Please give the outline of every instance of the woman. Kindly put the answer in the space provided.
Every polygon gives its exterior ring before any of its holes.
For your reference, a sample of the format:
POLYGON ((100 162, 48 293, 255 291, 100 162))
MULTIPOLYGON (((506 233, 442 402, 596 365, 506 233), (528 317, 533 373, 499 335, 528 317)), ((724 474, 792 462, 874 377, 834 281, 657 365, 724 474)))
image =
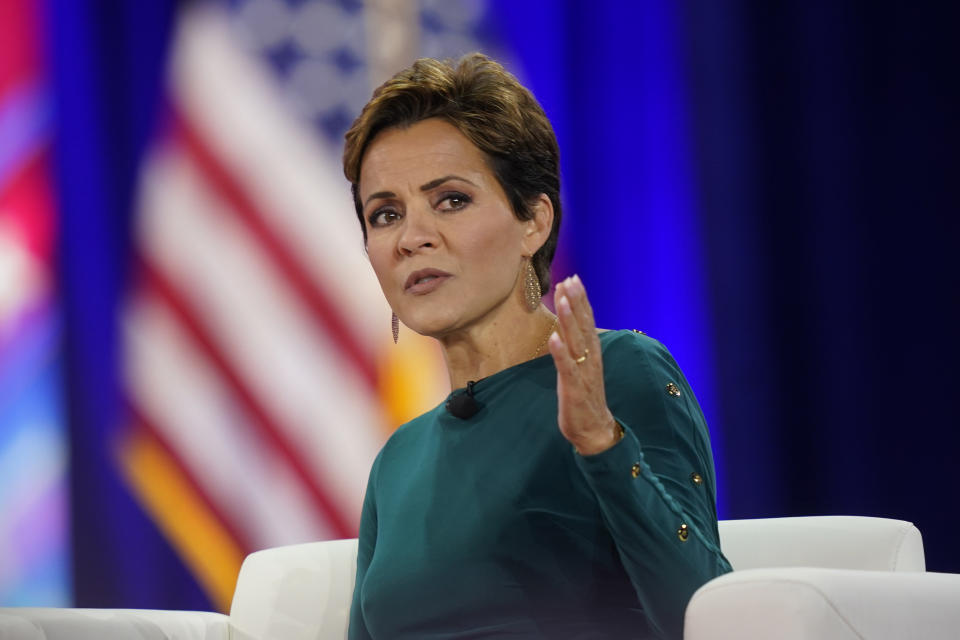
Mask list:
POLYGON ((363 507, 356 584, 349 631, 350 638, 609 637, 681 637, 684 608, 698 586, 731 569, 719 549, 714 496, 714 473, 706 425, 690 388, 668 352, 655 340, 631 331, 597 331, 584 286, 575 275, 555 287, 556 317, 539 300, 549 288, 549 267, 556 246, 560 217, 558 150, 553 130, 535 98, 498 64, 477 53, 454 64, 422 59, 381 85, 347 134, 344 160, 370 260, 397 321, 440 342, 454 391, 447 402, 397 429, 374 462, 363 507))

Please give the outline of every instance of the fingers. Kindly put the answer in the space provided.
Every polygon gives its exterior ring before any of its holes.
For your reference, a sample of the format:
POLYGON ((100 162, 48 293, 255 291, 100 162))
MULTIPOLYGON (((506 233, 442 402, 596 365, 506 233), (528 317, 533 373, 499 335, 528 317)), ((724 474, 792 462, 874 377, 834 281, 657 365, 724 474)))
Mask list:
POLYGON ((573 309, 579 325, 585 336, 593 337, 596 333, 596 327, 592 307, 589 302, 585 288, 578 275, 574 275, 571 279, 569 296, 572 302, 573 309))
POLYGON ((573 303, 569 294, 569 288, 565 287, 564 292, 556 303, 559 333, 568 349, 571 356, 575 359, 584 355, 587 348, 586 340, 580 327, 573 309, 573 303))
POLYGON ((577 365, 568 347, 558 333, 554 332, 550 337, 548 341, 548 348, 552 356, 560 378, 568 380, 572 380, 579 377, 579 372, 577 369, 577 365))
POLYGON ((558 319, 557 331, 549 337, 548 346, 557 370, 558 424, 561 433, 581 452, 603 451, 594 447, 597 442, 607 442, 612 418, 605 399, 602 353, 592 310, 581 281, 575 276, 558 284, 554 295, 558 319))
POLYGON ((578 291, 578 299, 582 302, 578 306, 578 317, 582 327, 592 335, 596 335, 596 324, 591 304, 590 303, 584 286, 578 275, 573 275, 575 285, 578 291))
POLYGON ((552 333, 548 341, 548 346, 554 361, 558 374, 558 394, 561 387, 569 392, 582 386, 582 380, 580 366, 575 360, 585 353, 579 329, 573 316, 572 308, 562 286, 558 285, 555 296, 558 322, 556 331, 552 333))
POLYGON ((576 359, 585 355, 589 356, 588 351, 599 353, 599 344, 592 309, 587 298, 585 289, 577 275, 558 284, 555 298, 561 336, 569 349, 572 356, 576 359))

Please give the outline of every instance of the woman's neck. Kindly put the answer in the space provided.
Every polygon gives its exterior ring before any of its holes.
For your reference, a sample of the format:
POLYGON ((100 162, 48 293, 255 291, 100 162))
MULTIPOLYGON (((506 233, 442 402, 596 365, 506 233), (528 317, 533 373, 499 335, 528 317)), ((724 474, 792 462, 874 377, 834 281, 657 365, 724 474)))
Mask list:
POLYGON ((554 329, 555 316, 542 304, 532 312, 520 307, 507 308, 460 332, 442 337, 440 341, 449 373, 452 389, 464 387, 469 380, 478 380, 530 359, 549 353, 545 343, 554 329))

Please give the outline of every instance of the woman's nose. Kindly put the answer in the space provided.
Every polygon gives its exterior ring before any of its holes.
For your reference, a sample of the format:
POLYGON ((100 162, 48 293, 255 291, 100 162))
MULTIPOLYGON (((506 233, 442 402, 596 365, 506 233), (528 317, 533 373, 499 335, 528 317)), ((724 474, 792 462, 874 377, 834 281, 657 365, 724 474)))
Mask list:
POLYGON ((405 255, 410 255, 425 249, 437 248, 439 244, 439 236, 436 225, 436 220, 432 211, 424 211, 419 208, 410 208, 407 212, 398 242, 398 250, 405 255))

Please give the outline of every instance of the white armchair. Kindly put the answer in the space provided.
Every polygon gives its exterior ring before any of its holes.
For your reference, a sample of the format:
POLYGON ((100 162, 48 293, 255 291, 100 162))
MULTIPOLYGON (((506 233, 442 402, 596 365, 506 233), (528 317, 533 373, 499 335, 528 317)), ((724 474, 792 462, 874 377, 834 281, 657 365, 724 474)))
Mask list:
POLYGON ((960 575, 926 573, 920 532, 909 522, 876 518, 834 516, 730 521, 720 522, 721 545, 735 571, 709 582, 695 593, 686 611, 684 638, 688 640, 734 640, 773 638, 780 640, 881 640, 918 637, 960 637, 960 575))
MULTIPOLYGON (((919 636, 960 637, 960 575, 925 573, 922 542, 919 532, 911 523, 886 519, 833 516, 720 522, 721 544, 735 571, 710 582, 695 593, 686 611, 686 640, 762 639, 808 640, 889 639, 919 636)), ((244 561, 229 616, 212 613, 132 610, 37 609, 0 609, 0 640, 304 640, 345 639, 355 571, 356 539, 288 546, 253 553, 244 561)))

